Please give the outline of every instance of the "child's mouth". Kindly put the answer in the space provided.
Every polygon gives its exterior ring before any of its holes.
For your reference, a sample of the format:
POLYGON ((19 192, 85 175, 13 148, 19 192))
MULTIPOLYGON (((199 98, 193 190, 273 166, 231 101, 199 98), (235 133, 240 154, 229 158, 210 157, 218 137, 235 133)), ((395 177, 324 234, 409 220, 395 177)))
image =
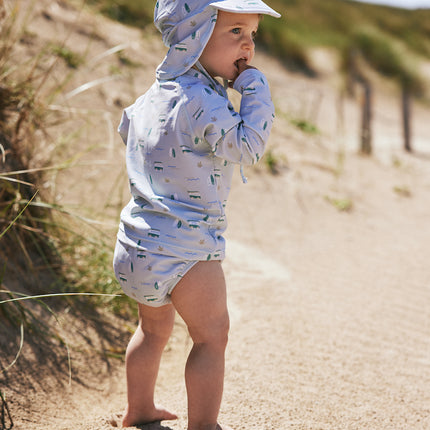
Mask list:
POLYGON ((245 58, 241 58, 237 60, 236 60, 234 64, 237 69, 239 70, 239 64, 241 61, 245 62, 245 64, 247 63, 247 59, 245 58))

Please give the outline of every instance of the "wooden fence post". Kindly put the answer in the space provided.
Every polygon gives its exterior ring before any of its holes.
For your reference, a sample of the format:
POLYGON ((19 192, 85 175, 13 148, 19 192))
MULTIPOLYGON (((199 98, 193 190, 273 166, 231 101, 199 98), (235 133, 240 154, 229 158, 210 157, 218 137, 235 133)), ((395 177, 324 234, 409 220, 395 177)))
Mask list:
POLYGON ((402 113, 403 125, 404 145, 404 149, 409 152, 412 152, 411 141, 411 126, 410 122, 411 116, 411 101, 410 92, 408 87, 404 82, 402 85, 402 113))
POLYGON ((371 128, 372 114, 372 90, 370 82, 366 79, 362 79, 360 82, 363 87, 362 114, 361 142, 361 152, 369 156, 372 152, 372 132, 371 128))

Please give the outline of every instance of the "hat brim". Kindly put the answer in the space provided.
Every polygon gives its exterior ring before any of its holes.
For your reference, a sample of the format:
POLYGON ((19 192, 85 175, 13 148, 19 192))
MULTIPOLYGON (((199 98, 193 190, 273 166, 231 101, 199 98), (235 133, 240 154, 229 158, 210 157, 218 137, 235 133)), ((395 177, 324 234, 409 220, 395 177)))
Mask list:
POLYGON ((261 0, 220 0, 218 1, 213 1, 210 5, 220 10, 233 13, 248 13, 263 14, 272 16, 278 18, 281 16, 280 14, 271 8, 261 0))

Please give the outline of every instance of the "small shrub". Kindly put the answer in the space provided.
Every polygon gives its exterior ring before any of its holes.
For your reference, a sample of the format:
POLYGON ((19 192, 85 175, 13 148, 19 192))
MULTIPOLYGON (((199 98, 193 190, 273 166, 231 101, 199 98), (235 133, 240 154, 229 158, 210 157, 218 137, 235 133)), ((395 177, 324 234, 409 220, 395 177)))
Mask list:
POLYGON ((328 202, 339 211, 342 212, 350 212, 353 208, 353 203, 351 199, 347 198, 335 198, 327 196, 325 198, 327 202, 328 202))
POLYGON ((292 124, 303 132, 307 134, 319 134, 319 129, 313 124, 307 120, 305 119, 292 119, 290 120, 291 124, 292 124))
POLYGON ((288 168, 288 160, 281 155, 276 153, 273 149, 268 149, 265 153, 262 160, 264 164, 272 175, 278 175, 284 170, 288 168))
POLYGON ((412 197, 412 193, 409 187, 405 186, 395 186, 394 188, 393 186, 393 191, 399 196, 408 198, 412 197))
POLYGON ((69 68, 76 69, 81 65, 82 65, 84 61, 83 57, 64 46, 55 46, 52 48, 52 52, 58 57, 63 59, 69 68))

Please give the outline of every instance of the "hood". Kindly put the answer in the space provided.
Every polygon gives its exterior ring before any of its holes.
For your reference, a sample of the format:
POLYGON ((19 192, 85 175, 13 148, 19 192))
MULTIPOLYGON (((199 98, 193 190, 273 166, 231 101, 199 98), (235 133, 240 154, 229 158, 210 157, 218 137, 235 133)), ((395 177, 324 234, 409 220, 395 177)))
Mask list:
POLYGON ((266 14, 279 17, 280 15, 260 0, 158 0, 155 7, 154 16, 154 23, 157 29, 161 32, 163 41, 169 49, 164 59, 156 71, 156 78, 162 80, 173 79, 185 73, 197 62, 212 34, 216 22, 218 9, 235 13, 255 13, 266 14))

